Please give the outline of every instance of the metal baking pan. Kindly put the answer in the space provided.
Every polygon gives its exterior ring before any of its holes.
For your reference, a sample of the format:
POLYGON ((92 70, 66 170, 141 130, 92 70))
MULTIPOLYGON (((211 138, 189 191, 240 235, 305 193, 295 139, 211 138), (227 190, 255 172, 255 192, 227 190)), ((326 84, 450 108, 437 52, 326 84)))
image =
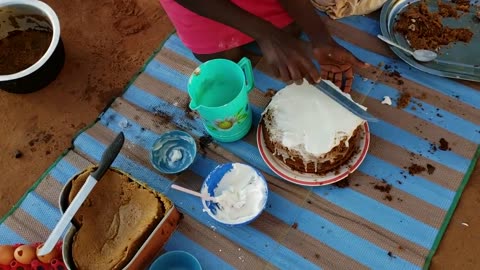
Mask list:
MULTIPOLYGON (((432 62, 424 63, 418 62, 411 56, 396 48, 391 47, 392 51, 401 59, 413 67, 428 73, 439 76, 480 82, 480 21, 475 16, 475 11, 480 3, 475 0, 471 0, 470 13, 462 15, 459 19, 451 18, 443 18, 443 24, 453 28, 460 28, 458 27, 469 28, 474 34, 472 40, 467 44, 462 42, 458 42, 452 46, 445 46, 440 49, 438 58, 432 62)), ((382 34, 406 48, 411 48, 403 35, 394 31, 395 22, 400 13, 409 5, 420 1, 418 0, 390 0, 384 4, 381 11, 380 20, 380 25, 382 34)), ((427 1, 430 11, 434 12, 438 10, 437 1, 427 1)), ((446 3, 450 3, 450 1, 442 1, 446 3)))
MULTIPOLYGON (((155 192, 162 197, 162 201, 166 201, 170 204, 165 206, 166 210, 164 217, 160 221, 130 261, 123 269, 128 270, 146 269, 161 252, 164 245, 176 229, 180 222, 183 216, 169 199, 162 194, 155 192)), ((63 260, 68 270, 76 270, 75 264, 73 260, 71 249, 77 229, 76 224, 72 224, 64 235, 62 248, 63 260)), ((72 186, 72 181, 82 174, 86 171, 92 171, 97 167, 90 167, 85 170, 72 177, 65 185, 60 195, 59 202, 60 209, 62 213, 68 208, 68 199, 72 186)), ((148 189, 150 188, 126 173, 116 168, 109 168, 119 174, 128 176, 130 180, 138 183, 148 189)))

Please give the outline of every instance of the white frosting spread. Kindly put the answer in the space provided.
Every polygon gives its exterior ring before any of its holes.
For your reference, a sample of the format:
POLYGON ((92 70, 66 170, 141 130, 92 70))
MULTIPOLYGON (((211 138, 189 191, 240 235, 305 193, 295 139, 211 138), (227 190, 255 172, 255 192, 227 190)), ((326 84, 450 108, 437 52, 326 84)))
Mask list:
POLYGON ((169 164, 181 160, 183 156, 181 151, 177 149, 173 149, 170 154, 168 158, 168 160, 169 164))
MULTIPOLYGON (((280 142, 284 146, 297 151, 306 159, 323 157, 344 139, 348 141, 357 127, 365 122, 365 121, 348 110, 305 80, 302 85, 298 85, 292 84, 277 92, 267 107, 265 111, 271 110, 274 116, 273 122, 268 123, 270 132, 273 132, 271 140, 280 142)), ((350 95, 344 93, 335 86, 335 89, 351 99, 350 95)), ((366 109, 366 108, 358 104, 361 108, 366 109)), ((326 82, 334 86, 330 81, 326 82)))
POLYGON ((220 207, 216 213, 216 217, 226 223, 236 224, 245 222, 255 217, 263 208, 267 199, 266 192, 267 188, 265 182, 257 172, 252 167, 239 163, 233 163, 233 168, 224 175, 213 192, 220 207))
POLYGON ((181 159, 182 158, 182 154, 180 150, 176 149, 173 149, 173 150, 169 158, 171 162, 175 162, 181 159))

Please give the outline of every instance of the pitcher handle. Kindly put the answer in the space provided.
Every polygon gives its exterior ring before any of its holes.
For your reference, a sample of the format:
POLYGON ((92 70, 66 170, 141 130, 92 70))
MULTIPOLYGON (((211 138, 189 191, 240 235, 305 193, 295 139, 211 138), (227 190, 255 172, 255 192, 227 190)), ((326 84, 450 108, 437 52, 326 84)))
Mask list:
POLYGON ((248 58, 244 57, 238 62, 238 64, 244 73, 245 77, 245 81, 244 90, 245 88, 247 93, 248 93, 253 89, 254 85, 254 80, 253 69, 251 63, 251 62, 248 58))

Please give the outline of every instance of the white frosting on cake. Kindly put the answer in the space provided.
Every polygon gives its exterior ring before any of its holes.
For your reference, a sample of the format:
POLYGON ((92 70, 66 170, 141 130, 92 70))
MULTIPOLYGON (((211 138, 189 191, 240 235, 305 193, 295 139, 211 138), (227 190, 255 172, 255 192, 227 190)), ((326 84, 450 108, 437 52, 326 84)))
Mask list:
MULTIPOLYGON (((305 80, 302 85, 298 85, 292 84, 277 92, 267 107, 265 111, 270 110, 274 118, 272 122, 265 121, 271 133, 271 140, 279 142, 284 146, 297 151, 306 160, 322 157, 328 158, 326 154, 328 153, 344 139, 348 141, 357 127, 366 121, 358 117, 305 80)), ((341 90, 335 87, 342 94, 341 90)), ((325 81, 332 85, 330 81, 325 81)), ((350 94, 345 96, 350 98, 350 94)), ((358 105, 365 109, 362 105, 358 105)))

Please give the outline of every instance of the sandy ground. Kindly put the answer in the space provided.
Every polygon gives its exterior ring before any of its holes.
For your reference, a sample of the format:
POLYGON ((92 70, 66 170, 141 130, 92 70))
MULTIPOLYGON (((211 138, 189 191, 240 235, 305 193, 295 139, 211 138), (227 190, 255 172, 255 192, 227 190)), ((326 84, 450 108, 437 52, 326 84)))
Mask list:
MULTIPOLYGON (((15 95, 0 91, 0 108, 3 108, 0 118, 0 169, 2 173, 0 180, 0 216, 5 214, 33 183, 71 143, 73 135, 87 124, 92 122, 113 97, 121 94, 124 87, 173 28, 157 0, 112 0, 106 1, 84 0, 56 1, 45 0, 59 15, 62 27, 62 36, 66 49, 66 63, 57 80, 41 91, 26 95, 15 95), (16 151, 21 151, 24 155, 18 159, 14 158, 16 151)), ((480 204, 480 170, 477 168, 465 191, 434 259, 432 269, 480 269, 480 258, 477 254, 480 249, 480 218, 478 211, 480 204)))

